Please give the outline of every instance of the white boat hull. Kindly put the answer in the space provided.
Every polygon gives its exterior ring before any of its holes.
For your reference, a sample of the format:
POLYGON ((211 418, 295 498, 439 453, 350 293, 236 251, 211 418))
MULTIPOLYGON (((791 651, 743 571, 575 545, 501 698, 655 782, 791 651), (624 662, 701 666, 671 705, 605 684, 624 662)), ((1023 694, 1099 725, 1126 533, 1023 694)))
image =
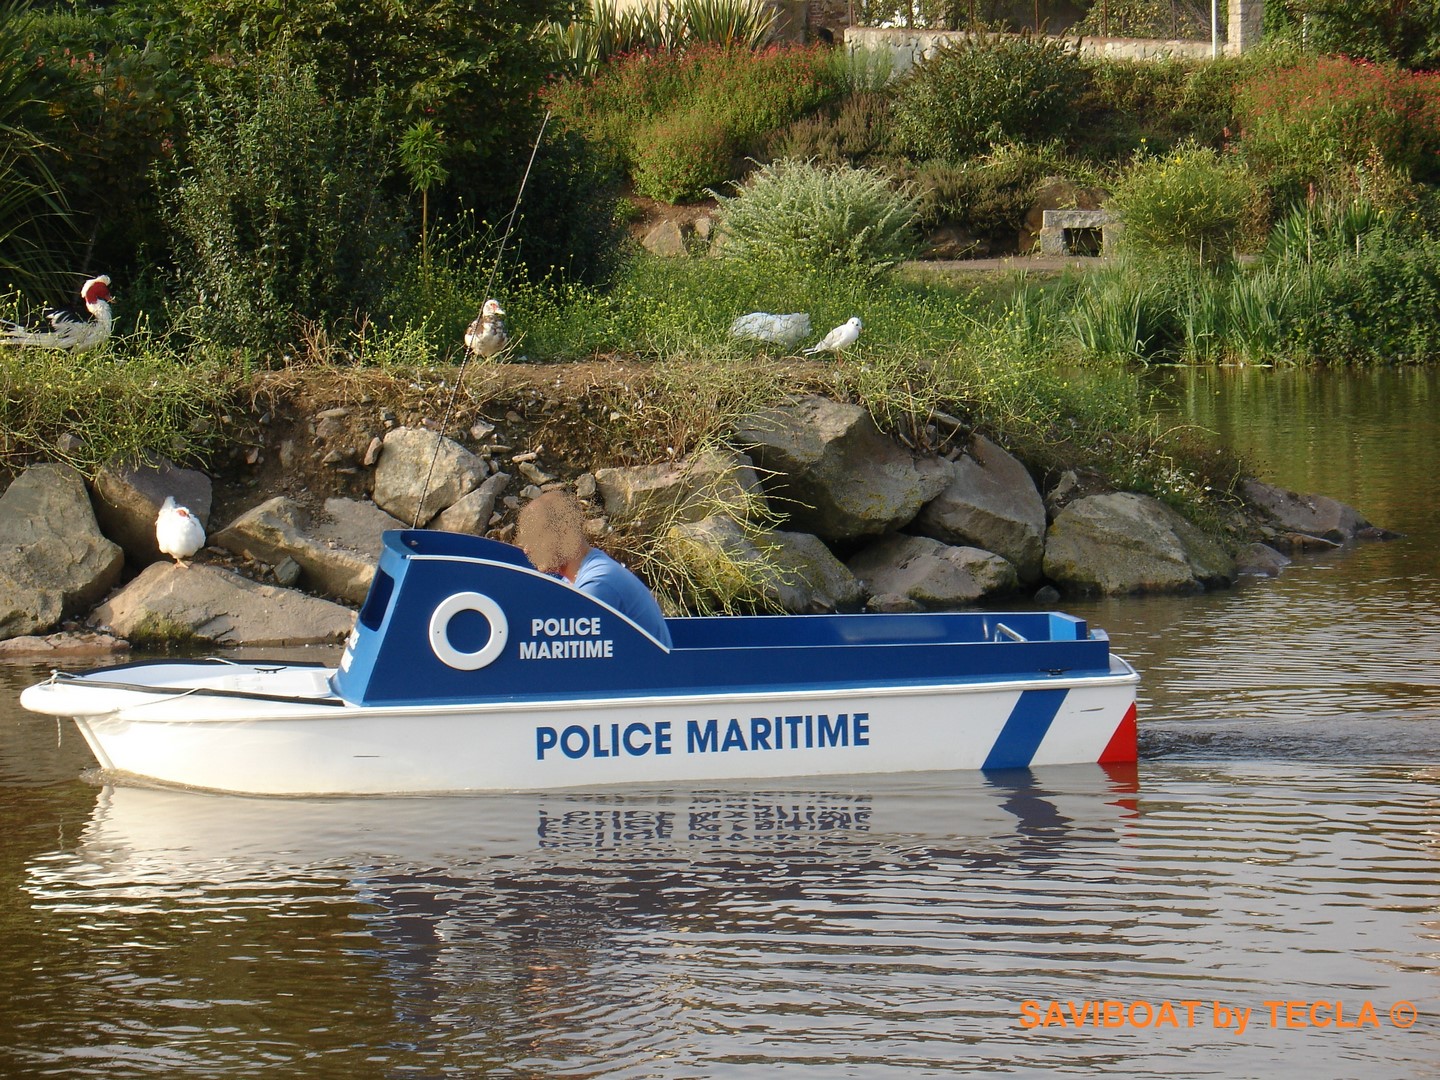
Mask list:
POLYGON ((223 792, 271 795, 388 795, 475 792, 990 768, 1101 761, 1128 724, 1132 760, 1136 674, 1114 657, 1110 675, 984 682, 938 687, 917 686, 513 703, 376 707, 358 706, 318 693, 328 669, 234 666, 195 682, 233 696, 175 693, 180 669, 150 675, 165 692, 86 685, 81 679, 44 682, 26 690, 21 703, 35 711, 73 717, 102 767, 110 775, 223 792))
POLYGON ((74 718, 105 771, 169 785, 260 795, 391 795, 528 790, 973 769, 1009 769, 1051 764, 1134 762, 1136 672, 1110 652, 1108 636, 1059 612, 931 612, 670 618, 659 637, 602 601, 532 568, 517 548, 465 534, 412 530, 386 533, 379 565, 338 666, 214 660, 144 662, 50 679, 23 692, 22 705, 37 712, 74 718))

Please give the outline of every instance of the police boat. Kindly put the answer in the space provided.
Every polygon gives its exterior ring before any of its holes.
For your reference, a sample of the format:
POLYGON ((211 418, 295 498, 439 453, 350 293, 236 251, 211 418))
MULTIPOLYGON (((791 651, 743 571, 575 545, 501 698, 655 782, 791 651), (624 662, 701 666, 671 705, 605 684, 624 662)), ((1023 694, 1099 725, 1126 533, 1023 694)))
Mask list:
POLYGON ((371 588, 337 666, 217 659, 148 661, 53 676, 21 693, 23 707, 75 720, 107 778, 262 795, 387 795, 532 790, 637 783, 655 784, 1136 761, 1136 673, 1086 621, 1056 612, 983 612, 686 617, 666 620, 673 640, 668 649, 620 612, 531 566, 517 548, 475 536, 424 530, 386 532, 371 588))

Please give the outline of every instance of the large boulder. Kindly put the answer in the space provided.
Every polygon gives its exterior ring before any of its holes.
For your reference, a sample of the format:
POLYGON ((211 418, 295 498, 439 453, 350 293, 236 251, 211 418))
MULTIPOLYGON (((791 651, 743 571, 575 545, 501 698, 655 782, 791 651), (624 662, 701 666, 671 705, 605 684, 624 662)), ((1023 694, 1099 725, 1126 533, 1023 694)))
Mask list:
POLYGON ((793 530, 814 534, 828 541, 845 541, 881 535, 908 524, 925 504, 941 492, 950 480, 950 473, 938 460, 918 460, 878 430, 867 412, 857 406, 810 395, 785 406, 749 415, 738 426, 733 440, 752 457, 764 476, 762 481, 775 509, 785 512, 793 530))
MULTIPOLYGON (((872 597, 903 598, 915 606, 926 609, 948 609, 974 603, 988 596, 1012 590, 1018 584, 1014 566, 1001 556, 974 547, 946 545, 932 538, 895 534, 869 546, 850 559, 848 566, 872 597)), ((888 609, 903 609, 904 605, 895 605, 892 598, 884 606, 888 609)))
POLYGON ((34 466, 19 475, 0 498, 0 639, 47 633, 67 617, 87 610, 119 581, 125 560, 123 550, 100 532, 83 479, 72 468, 54 463, 34 466))
POLYGON ((478 488, 461 497, 458 501, 443 511, 432 520, 429 527, 438 530, 484 536, 488 531, 496 502, 512 479, 510 473, 496 472, 485 479, 478 488))
POLYGON ((326 500, 323 513, 313 515, 293 499, 279 495, 252 509, 213 536, 211 543, 275 567, 292 558, 302 572, 301 582, 307 589, 358 604, 364 601, 379 557, 384 531, 405 528, 404 524, 373 504, 338 497, 326 500))
POLYGON ((858 609, 863 599, 863 591, 851 571, 815 536, 781 531, 748 532, 726 516, 716 515, 697 522, 678 523, 669 534, 671 543, 681 547, 692 566, 698 566, 722 588, 734 593, 753 592, 791 613, 808 614, 858 609))
POLYGON ((1135 493, 1112 493, 1081 498, 1061 511, 1048 529, 1044 562, 1045 575, 1066 590, 1084 594, 1111 594, 1195 592, 1232 583, 1236 576, 1235 562, 1225 550, 1173 510, 1153 498, 1135 493))
POLYGON ((639 522, 652 529, 678 522, 696 522, 720 513, 741 520, 752 519, 766 508, 761 482, 748 456, 728 450, 706 450, 681 463, 595 469, 594 478, 607 515, 617 522, 639 522))
POLYGON ((128 560, 138 567, 167 558, 158 548, 155 531, 156 517, 167 496, 188 509, 208 530, 213 494, 212 481, 204 472, 179 467, 163 456, 153 455, 132 463, 114 462, 100 469, 92 483, 96 518, 105 534, 122 547, 128 560))
POLYGON ((922 509, 908 530, 953 545, 971 545, 1003 556, 1015 566, 1021 581, 1036 582, 1042 574, 1046 520, 1045 504, 1029 472, 1022 463, 990 440, 978 435, 973 438, 962 456, 948 464, 951 479, 946 488, 922 509))
POLYGON ((1354 540, 1361 532, 1372 528, 1369 522, 1355 509, 1332 498, 1318 495, 1301 495, 1251 478, 1243 483, 1242 491, 1247 500, 1260 511, 1276 529, 1286 533, 1296 533, 1341 544, 1354 540))
POLYGON ((423 428, 396 428, 387 433, 375 470, 373 496, 375 504, 407 525, 425 526, 439 513, 476 488, 486 476, 488 467, 484 459, 472 453, 455 441, 423 428))
POLYGON ((353 627, 354 612, 341 605, 285 588, 261 584, 219 567, 199 564, 182 566, 171 563, 154 563, 90 615, 92 625, 103 626, 128 639, 196 640, 223 646, 329 644, 344 641, 353 627))

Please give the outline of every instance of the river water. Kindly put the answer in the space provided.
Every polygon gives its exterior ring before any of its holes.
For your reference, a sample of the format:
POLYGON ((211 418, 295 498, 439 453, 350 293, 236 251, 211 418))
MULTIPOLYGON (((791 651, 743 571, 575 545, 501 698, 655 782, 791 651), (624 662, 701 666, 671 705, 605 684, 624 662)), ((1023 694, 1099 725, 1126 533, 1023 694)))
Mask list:
POLYGON ((43 673, 21 664, 0 669, 0 1077, 296 1077, 751 1077, 1035 1076, 1400 1078, 1440 1076, 1440 618, 1437 614, 1440 380, 1427 371, 1334 375, 1241 370, 1171 373, 1176 416, 1216 430, 1278 484, 1338 497, 1407 538, 1299 561, 1282 575, 1201 597, 1071 603, 1142 670, 1138 768, 1063 767, 1023 772, 418 800, 259 800, 93 785, 76 778, 91 760, 73 726, 21 712, 15 693, 43 673))

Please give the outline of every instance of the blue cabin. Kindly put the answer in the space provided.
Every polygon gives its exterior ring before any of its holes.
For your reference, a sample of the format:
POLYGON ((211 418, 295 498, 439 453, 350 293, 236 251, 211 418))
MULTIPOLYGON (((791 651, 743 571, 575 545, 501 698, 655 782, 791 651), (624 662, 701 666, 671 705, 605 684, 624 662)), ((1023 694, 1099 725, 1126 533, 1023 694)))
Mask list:
POLYGON ((403 705, 669 696, 790 690, 978 684, 1110 672, 1109 641, 1101 631, 1089 631, 1084 620, 1052 612, 789 615, 667 619, 674 646, 668 650, 625 616, 562 581, 536 571, 516 547, 469 535, 423 530, 386 532, 377 571, 332 685, 339 697, 358 705, 403 705))

